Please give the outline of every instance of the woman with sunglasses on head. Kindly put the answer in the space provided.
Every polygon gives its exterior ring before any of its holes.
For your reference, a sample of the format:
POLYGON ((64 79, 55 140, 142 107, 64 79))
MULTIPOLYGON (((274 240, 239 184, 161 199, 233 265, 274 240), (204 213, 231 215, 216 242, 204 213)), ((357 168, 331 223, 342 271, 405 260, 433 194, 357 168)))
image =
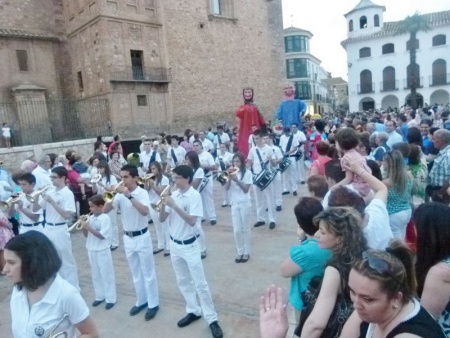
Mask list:
POLYGON ((346 338, 359 337, 382 338, 446 338, 439 326, 429 313, 423 308, 415 297, 416 285, 413 256, 409 248, 400 241, 394 241, 386 251, 376 250, 369 250, 363 253, 363 257, 354 263, 349 278, 349 288, 355 311, 346 323, 341 336, 346 338))
POLYGON ((416 210, 414 214, 414 220, 417 231, 417 249, 416 272, 418 287, 418 294, 421 299, 422 306, 437 320, 444 332, 447 338, 450 338, 450 217, 450 207, 444 204, 433 202, 420 205, 416 210))

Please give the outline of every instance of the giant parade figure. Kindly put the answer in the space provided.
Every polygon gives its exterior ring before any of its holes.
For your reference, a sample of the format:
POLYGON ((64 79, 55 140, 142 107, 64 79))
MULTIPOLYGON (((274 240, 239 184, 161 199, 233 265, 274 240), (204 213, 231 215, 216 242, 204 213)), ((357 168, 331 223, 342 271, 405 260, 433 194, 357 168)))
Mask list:
POLYGON ((284 91, 285 97, 278 109, 276 116, 277 119, 281 121, 283 127, 291 127, 293 123, 298 125, 299 130, 303 130, 302 118, 305 113, 307 108, 305 103, 299 99, 295 99, 295 87, 290 83, 288 83, 283 87, 284 91))

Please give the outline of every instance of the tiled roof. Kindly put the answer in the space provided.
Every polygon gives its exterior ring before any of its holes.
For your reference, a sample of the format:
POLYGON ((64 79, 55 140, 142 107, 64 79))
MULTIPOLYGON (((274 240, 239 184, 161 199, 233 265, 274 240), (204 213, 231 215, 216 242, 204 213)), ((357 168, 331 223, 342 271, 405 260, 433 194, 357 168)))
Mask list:
MULTIPOLYGON (((370 34, 347 39, 341 42, 341 45, 345 48, 346 44, 357 42, 370 40, 374 39, 381 38, 388 36, 394 36, 398 31, 401 21, 395 22, 385 22, 381 30, 377 32, 370 34)), ((427 20, 429 28, 434 28, 436 27, 450 25, 450 10, 448 11, 444 11, 426 14, 421 15, 427 20)))
POLYGON ((18 38, 33 39, 54 40, 59 40, 58 36, 50 34, 44 34, 34 33, 22 30, 0 28, 0 37, 13 37, 18 38))
POLYGON ((361 0, 351 11, 344 15, 345 17, 354 12, 361 9, 372 8, 382 8, 384 12, 386 10, 385 6, 381 6, 376 4, 369 0, 361 0))
POLYGON ((283 30, 285 34, 286 33, 307 33, 311 35, 311 36, 313 35, 310 31, 306 30, 291 26, 283 30))

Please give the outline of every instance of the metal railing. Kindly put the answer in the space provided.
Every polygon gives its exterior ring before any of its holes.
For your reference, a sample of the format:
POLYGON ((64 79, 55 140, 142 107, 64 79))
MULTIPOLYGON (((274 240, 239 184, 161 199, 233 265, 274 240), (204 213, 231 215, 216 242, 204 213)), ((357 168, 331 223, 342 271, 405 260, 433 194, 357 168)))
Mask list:
POLYGON ((358 84, 357 85, 357 90, 358 94, 374 93, 375 91, 375 84, 373 81, 372 83, 358 84))
MULTIPOLYGON (((416 87, 418 88, 422 88, 424 82, 423 77, 418 77, 416 81, 416 87)), ((406 89, 410 89, 410 81, 407 77, 407 79, 403 79, 403 88, 406 89)))
POLYGON ((398 80, 393 80, 395 81, 381 81, 380 84, 380 92, 394 91, 399 89, 398 84, 398 80))
POLYGON ((444 72, 443 74, 433 75, 435 76, 431 75, 429 77, 429 86, 433 86, 446 85, 450 84, 450 73, 445 74, 444 72))
POLYGON ((171 82, 171 73, 170 69, 164 68, 151 68, 136 66, 116 66, 112 68, 110 75, 110 80, 117 82, 137 82, 160 83, 167 83, 171 82))

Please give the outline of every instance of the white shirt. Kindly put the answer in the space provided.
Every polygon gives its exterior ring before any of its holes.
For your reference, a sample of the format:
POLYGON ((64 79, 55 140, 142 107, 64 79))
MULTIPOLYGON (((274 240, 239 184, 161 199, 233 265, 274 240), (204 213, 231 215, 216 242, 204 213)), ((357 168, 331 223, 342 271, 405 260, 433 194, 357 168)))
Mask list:
MULTIPOLYGON (((54 187, 50 187, 44 192, 49 195, 63 210, 68 211, 75 213, 76 209, 74 195, 70 189, 66 185, 62 189, 58 190, 54 187)), ((39 196, 39 204, 42 208, 46 210, 46 222, 55 224, 58 223, 63 223, 67 222, 67 219, 64 219, 56 210, 53 206, 42 198, 42 196, 39 196)))
POLYGON ((252 147, 256 147, 256 145, 254 141, 253 140, 253 134, 250 134, 248 139, 249 149, 254 148, 252 147))
MULTIPOLYGON (((177 206, 192 216, 197 217, 196 224, 200 224, 201 220, 203 217, 203 208, 200 194, 192 187, 191 187, 183 194, 178 190, 172 194, 172 198, 177 206)), ((165 207, 165 211, 169 214, 168 220, 170 234, 174 240, 188 240, 196 235, 196 225, 192 226, 186 223, 176 211, 169 207, 165 207)))
POLYGON ((230 142, 230 138, 228 134, 223 132, 221 136, 218 132, 218 134, 214 136, 214 142, 213 142, 216 149, 218 149, 220 144, 219 142, 219 138, 220 136, 221 143, 228 143, 230 142))
POLYGON ((248 159, 252 161, 252 165, 253 173, 257 175, 262 171, 262 166, 257 153, 257 149, 259 151, 261 158, 264 164, 267 161, 268 157, 272 155, 273 154, 273 150, 269 146, 265 145, 261 148, 257 147, 251 148, 249 152, 248 159))
MULTIPOLYGON (((124 231, 137 231, 147 227, 148 218, 148 214, 144 215, 140 214, 136 208, 132 205, 132 201, 128 199, 125 195, 117 193, 113 201, 112 205, 116 210, 120 205, 121 213, 121 218, 124 231)), ((139 201, 142 204, 150 208, 150 203, 149 196, 147 191, 137 186, 135 190, 131 192, 131 195, 139 201)))
POLYGON ((233 154, 229 152, 225 151, 225 152, 223 155, 220 151, 217 155, 216 160, 217 170, 223 171, 220 165, 220 158, 224 163, 225 165, 225 169, 231 165, 232 165, 232 162, 233 154))
POLYGON ((304 148, 304 142, 308 141, 305 135, 302 131, 298 130, 294 135, 296 137, 298 142, 303 142, 303 144, 299 145, 299 147, 303 152, 304 148))
POLYGON ((156 151, 152 149, 153 150, 150 150, 148 154, 145 151, 139 155, 140 159, 140 162, 144 165, 142 166, 148 168, 150 164, 150 161, 154 152, 155 152, 155 161, 160 162, 161 162, 161 158, 159 153, 156 151))
POLYGON ((112 239, 112 233, 110 217, 106 214, 101 214, 97 216, 93 215, 89 216, 89 222, 90 226, 99 232, 105 239, 101 239, 97 237, 90 232, 88 232, 86 243, 86 249, 90 251, 98 251, 107 249, 109 250, 111 245, 112 239))
POLYGON ((170 146, 168 149, 167 158, 167 160, 169 164, 172 168, 183 161, 184 161, 186 153, 186 151, 183 147, 179 146, 175 147, 170 146), (174 162, 172 154, 172 149, 176 158, 176 161, 174 162))
MULTIPOLYGON (((288 136, 284 134, 280 136, 280 148, 282 149, 283 153, 287 153, 286 154, 291 151, 292 151, 298 147, 299 143, 297 136, 292 134, 288 136), (292 141, 290 146, 288 150, 287 148, 288 144, 291 137, 292 135, 292 141)), ((293 153, 289 155, 290 156, 294 155, 293 154, 293 153)))
POLYGON ((3 138, 4 137, 10 138, 11 137, 10 128, 8 127, 2 127, 3 138))
MULTIPOLYGON (((198 155, 200 163, 202 167, 207 166, 215 166, 215 162, 213 156, 204 149, 201 154, 198 155)), ((210 174, 211 173, 207 173, 206 176, 209 176, 210 174)))
POLYGON ((17 204, 14 205, 15 210, 18 212, 19 216, 19 222, 21 223, 28 224, 32 224, 43 221, 43 209, 39 209, 38 211, 34 212, 32 210, 33 204, 29 202, 25 195, 23 195, 20 199, 23 203, 23 209, 25 209, 33 213, 34 214, 39 215, 39 220, 35 221, 29 218, 24 212, 20 211, 17 204))
MULTIPOLYGON (((272 159, 279 160, 283 158, 283 155, 281 150, 280 147, 279 147, 275 145, 271 145, 273 146, 269 146, 272 150, 273 152, 271 156, 272 159)), ((271 164, 273 168, 278 168, 279 166, 279 164, 277 164, 274 166, 271 164)))
POLYGON ((206 138, 204 140, 200 140, 200 142, 201 142, 203 146, 203 150, 206 152, 210 152, 209 151, 214 149, 214 146, 212 142, 206 138))
POLYGON ((38 165, 32 172, 33 176, 34 175, 36 179, 35 189, 39 189, 49 184, 52 184, 50 177, 50 171, 45 169, 38 165))
POLYGON ((388 133, 389 137, 386 143, 391 149, 394 144, 401 142, 403 142, 403 138, 402 137, 398 132, 394 131, 390 133, 388 133))
POLYGON ((64 314, 69 315, 57 328, 55 332, 67 331, 69 338, 75 338, 75 325, 85 320, 89 315, 89 309, 77 289, 57 274, 42 300, 34 304, 30 308, 27 297, 27 292, 24 288, 20 290, 16 287, 14 287, 10 302, 12 322, 12 330, 14 338, 25 338, 40 337, 44 332, 48 332, 62 319, 64 314))
POLYGON ((104 175, 99 182, 100 184, 97 183, 97 194, 102 194, 106 192, 106 190, 104 187, 104 186, 108 187, 109 186, 114 186, 118 183, 116 178, 114 175, 110 175, 110 181, 108 184, 107 179, 104 175))
POLYGON ((366 213, 368 217, 368 221, 367 225, 363 229, 363 231, 367 241, 368 247, 379 250, 385 250, 389 246, 389 242, 393 239, 393 235, 389 223, 389 217, 386 205, 384 202, 376 198, 369 203, 365 209, 365 213, 366 213))
MULTIPOLYGON (((231 205, 233 205, 245 203, 250 203, 249 207, 251 204, 251 200, 249 192, 250 190, 245 193, 243 191, 238 185, 235 181, 231 181, 229 192, 230 196, 231 205)), ((244 175, 241 179, 242 174, 241 172, 237 173, 239 180, 244 184, 253 184, 253 180, 251 171, 250 170, 246 170, 244 175)))
MULTIPOLYGON (((159 201, 160 200, 160 196, 152 189, 151 189, 148 191, 150 203, 155 203, 159 201)), ((169 184, 169 179, 164 175, 162 175, 161 183, 159 184, 156 183, 156 181, 155 181, 155 185, 160 186, 168 186, 169 184)))

